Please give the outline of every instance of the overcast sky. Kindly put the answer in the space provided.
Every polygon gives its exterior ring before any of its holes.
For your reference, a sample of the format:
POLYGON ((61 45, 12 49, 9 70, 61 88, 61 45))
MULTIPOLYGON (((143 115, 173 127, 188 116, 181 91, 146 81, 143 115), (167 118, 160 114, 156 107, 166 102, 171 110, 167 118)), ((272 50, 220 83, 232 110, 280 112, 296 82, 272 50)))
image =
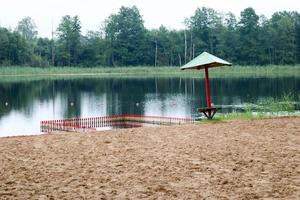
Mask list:
POLYGON ((258 15, 264 14, 269 18, 274 12, 284 10, 300 12, 300 0, 1 0, 0 7, 0 26, 14 29, 19 21, 25 16, 29 16, 33 18, 38 28, 39 36, 46 37, 50 37, 52 26, 56 29, 63 15, 78 15, 82 23, 82 32, 85 34, 87 30, 99 30, 102 22, 112 13, 117 13, 121 6, 131 6, 136 5, 144 19, 146 28, 158 28, 161 24, 172 29, 180 29, 184 27, 183 24, 184 19, 193 15, 196 9, 204 6, 209 7, 224 13, 231 11, 238 17, 241 11, 248 7, 253 7, 258 15))

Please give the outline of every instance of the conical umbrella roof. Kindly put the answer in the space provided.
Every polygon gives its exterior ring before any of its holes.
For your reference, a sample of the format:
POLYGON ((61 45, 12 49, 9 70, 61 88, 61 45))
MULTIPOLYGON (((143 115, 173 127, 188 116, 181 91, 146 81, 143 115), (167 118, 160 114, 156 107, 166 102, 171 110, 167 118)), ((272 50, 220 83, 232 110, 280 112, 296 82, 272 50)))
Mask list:
POLYGON ((207 53, 208 52, 204 52, 198 56, 180 68, 180 69, 184 70, 185 69, 202 69, 206 67, 210 67, 227 66, 231 66, 232 64, 211 54, 207 53))

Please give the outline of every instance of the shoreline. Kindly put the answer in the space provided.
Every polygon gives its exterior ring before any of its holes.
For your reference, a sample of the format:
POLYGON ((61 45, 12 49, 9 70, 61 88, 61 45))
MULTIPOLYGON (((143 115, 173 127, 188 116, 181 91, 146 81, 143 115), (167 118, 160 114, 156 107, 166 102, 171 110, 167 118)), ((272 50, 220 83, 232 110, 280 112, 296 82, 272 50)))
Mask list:
POLYGON ((19 138, 30 137, 43 136, 61 134, 70 134, 70 135, 74 133, 87 134, 100 133, 105 132, 114 134, 114 132, 116 132, 124 130, 131 129, 134 131, 135 129, 152 128, 162 129, 167 128, 173 127, 188 126, 198 126, 209 125, 214 126, 215 124, 226 123, 249 121, 264 120, 275 120, 286 119, 291 118, 291 119, 295 118, 299 118, 300 121, 300 115, 291 115, 287 116, 283 115, 285 116, 272 116, 260 117, 254 118, 256 117, 250 118, 243 118, 242 115, 239 119, 238 117, 232 118, 227 118, 229 119, 223 118, 219 119, 218 117, 210 121, 206 120, 202 121, 197 121, 193 124, 170 125, 166 125, 150 126, 145 126, 130 128, 117 128, 104 130, 88 131, 84 132, 72 131, 55 131, 51 133, 45 133, 41 132, 37 133, 30 133, 14 135, 0 136, 0 140, 4 138, 10 138, 21 137, 19 138))
POLYGON ((14 199, 25 198, 38 198, 59 199, 68 198, 141 199, 182 199, 186 198, 197 199, 246 199, 261 198, 296 199, 300 197, 300 167, 300 117, 284 117, 278 118, 251 120, 239 120, 204 124, 158 127, 147 127, 131 129, 123 129, 86 133, 63 133, 34 136, 20 136, 4 138, 0 138, 0 195, 4 198, 14 199))

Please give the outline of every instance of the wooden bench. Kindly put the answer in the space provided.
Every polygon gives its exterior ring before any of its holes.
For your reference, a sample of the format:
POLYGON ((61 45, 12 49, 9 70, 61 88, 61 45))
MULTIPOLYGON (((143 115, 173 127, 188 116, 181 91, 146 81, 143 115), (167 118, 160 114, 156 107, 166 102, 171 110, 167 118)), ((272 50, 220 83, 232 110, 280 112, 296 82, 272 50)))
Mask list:
POLYGON ((222 108, 220 107, 205 107, 203 108, 198 108, 198 112, 202 112, 209 120, 212 119, 218 110, 222 108))

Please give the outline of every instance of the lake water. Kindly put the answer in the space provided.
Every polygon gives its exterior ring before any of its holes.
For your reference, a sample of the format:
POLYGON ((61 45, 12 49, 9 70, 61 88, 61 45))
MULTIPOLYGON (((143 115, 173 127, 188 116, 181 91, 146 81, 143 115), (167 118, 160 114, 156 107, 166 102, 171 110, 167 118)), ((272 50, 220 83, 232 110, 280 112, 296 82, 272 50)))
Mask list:
MULTIPOLYGON (((39 134, 39 125, 41 120, 103 116, 107 116, 121 114, 135 114, 151 116, 188 117, 194 117, 198 115, 196 111, 197 108, 206 106, 205 91, 205 84, 204 79, 178 78, 119 79, 113 78, 80 78, 78 79, 25 81, 21 82, 0 82, 0 136, 39 134)), ((211 90, 212 100, 215 105, 241 105, 245 103, 256 103, 261 100, 271 97, 277 97, 279 98, 288 93, 293 95, 297 99, 300 92, 300 78, 294 77, 285 77, 283 78, 215 78, 211 79, 211 90)))

